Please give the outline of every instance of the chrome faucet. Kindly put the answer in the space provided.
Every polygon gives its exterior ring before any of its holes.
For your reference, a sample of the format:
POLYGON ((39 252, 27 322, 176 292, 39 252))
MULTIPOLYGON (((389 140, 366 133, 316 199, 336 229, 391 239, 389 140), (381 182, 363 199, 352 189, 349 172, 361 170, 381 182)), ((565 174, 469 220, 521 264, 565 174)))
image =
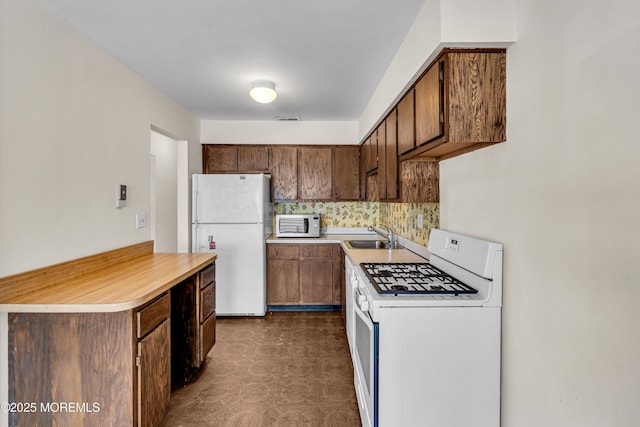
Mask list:
POLYGON ((393 233, 392 229, 388 227, 384 227, 368 226, 367 229, 369 231, 373 231, 380 235, 384 237, 387 237, 388 241, 387 243, 388 247, 393 247, 394 243, 393 233), (384 232, 379 230, 385 230, 384 232))

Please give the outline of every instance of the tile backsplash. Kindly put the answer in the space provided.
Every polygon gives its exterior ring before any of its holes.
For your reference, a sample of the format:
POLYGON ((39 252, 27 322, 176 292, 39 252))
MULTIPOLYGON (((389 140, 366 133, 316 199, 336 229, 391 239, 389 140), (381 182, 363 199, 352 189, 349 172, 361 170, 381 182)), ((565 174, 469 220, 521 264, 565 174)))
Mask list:
POLYGON ((304 214, 322 212, 321 221, 321 227, 365 227, 371 225, 380 225, 389 227, 398 235, 422 245, 426 245, 431 228, 439 227, 439 203, 404 203, 370 202, 294 202, 280 203, 276 202, 273 209, 276 214, 304 214), (417 214, 423 214, 423 228, 417 228, 417 214))
POLYGON ((439 226, 439 203, 388 203, 382 202, 380 205, 380 225, 389 227, 399 235, 416 243, 423 245, 427 245, 430 230, 439 226), (423 218, 422 228, 418 228, 418 224, 417 217, 420 213, 423 218))

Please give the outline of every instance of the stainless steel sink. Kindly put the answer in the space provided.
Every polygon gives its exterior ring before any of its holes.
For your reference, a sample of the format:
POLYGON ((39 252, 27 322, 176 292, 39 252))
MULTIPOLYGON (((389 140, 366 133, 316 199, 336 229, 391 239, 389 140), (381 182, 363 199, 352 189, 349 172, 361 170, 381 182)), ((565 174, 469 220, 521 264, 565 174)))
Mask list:
POLYGON ((345 242, 347 246, 352 249, 391 249, 391 246, 386 241, 378 240, 350 240, 345 242))

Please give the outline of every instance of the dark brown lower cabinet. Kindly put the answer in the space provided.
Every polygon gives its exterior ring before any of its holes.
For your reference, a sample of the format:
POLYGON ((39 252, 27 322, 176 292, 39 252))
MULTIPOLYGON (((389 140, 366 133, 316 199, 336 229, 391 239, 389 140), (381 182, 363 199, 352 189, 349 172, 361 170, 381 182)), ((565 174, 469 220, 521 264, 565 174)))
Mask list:
POLYGON ((336 249, 340 249, 339 245, 333 244, 267 244, 267 305, 340 305, 339 284, 335 284, 336 276, 335 271, 338 267, 335 254, 336 249))
POLYGON ((299 276, 299 259, 276 259, 272 258, 268 260, 268 276, 267 305, 297 305, 300 301, 299 276))
POLYGON ((199 326, 200 330, 198 344, 198 355, 199 365, 204 363, 207 355, 215 343, 216 338, 215 329, 216 322, 215 275, 215 264, 210 267, 199 274, 198 278, 200 291, 197 303, 199 307, 199 326))
POLYGON ((172 354, 172 385, 173 389, 181 387, 194 378, 204 362, 208 353, 215 343, 215 263, 199 273, 185 280, 171 289, 171 299, 172 303, 171 312, 172 325, 171 332, 172 354))
POLYGON ((144 338, 138 342, 138 416, 139 420, 138 425, 142 427, 156 427, 169 411, 171 387, 170 380, 171 376, 170 339, 170 321, 166 319, 144 338))
POLYGON ((327 259, 303 259, 299 261, 301 303, 315 305, 333 304, 333 260, 329 258, 327 259))
POLYGON ((196 282, 194 278, 190 278, 171 288, 171 339, 172 355, 171 359, 172 367, 172 389, 180 388, 186 383, 192 380, 199 368, 197 335, 199 330, 198 317, 196 311, 196 282))

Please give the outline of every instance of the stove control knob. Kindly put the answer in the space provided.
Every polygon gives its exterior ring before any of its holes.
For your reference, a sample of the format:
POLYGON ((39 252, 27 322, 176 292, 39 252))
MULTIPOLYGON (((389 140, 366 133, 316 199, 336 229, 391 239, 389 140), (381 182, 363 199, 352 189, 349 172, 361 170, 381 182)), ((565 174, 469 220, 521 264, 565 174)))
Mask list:
POLYGON ((366 300, 363 301, 359 303, 361 311, 369 311, 369 302, 366 300))
POLYGON ((359 306, 362 306, 363 303, 367 303, 367 300, 365 295, 361 295, 361 294, 357 296, 357 302, 359 306))

